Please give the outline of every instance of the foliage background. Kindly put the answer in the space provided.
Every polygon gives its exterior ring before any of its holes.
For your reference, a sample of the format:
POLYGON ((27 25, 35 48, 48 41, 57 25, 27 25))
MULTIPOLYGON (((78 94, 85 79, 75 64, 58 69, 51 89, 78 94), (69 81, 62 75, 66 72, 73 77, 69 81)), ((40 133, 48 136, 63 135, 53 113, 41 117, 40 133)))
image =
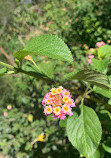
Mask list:
MULTIPOLYGON (((55 34, 62 38, 71 50, 76 64, 72 67, 66 63, 62 62, 56 63, 55 74, 60 78, 65 72, 69 72, 73 70, 92 66, 85 61, 87 57, 86 52, 89 48, 94 47, 98 41, 103 41, 106 43, 111 40, 111 7, 110 9, 111 1, 109 0, 69 0, 41 0, 43 1, 35 0, 30 1, 16 0, 12 1, 4 0, 6 1, 0 0, 0 60, 9 63, 13 63, 12 53, 24 47, 27 42, 33 37, 43 34, 55 34)), ((79 153, 69 142, 66 136, 66 132, 65 128, 59 126, 59 122, 53 121, 49 118, 44 116, 41 103, 42 99, 52 86, 44 82, 36 80, 31 77, 19 74, 9 77, 0 78, 0 149, 3 154, 12 157, 22 158, 26 157, 35 158, 46 158, 67 157, 65 158, 79 157, 79 153), (43 132, 45 141, 36 141, 32 146, 31 143, 43 132), (12 109, 8 110, 6 106, 12 104, 12 109), (4 117, 4 112, 8 113, 8 117, 4 117)), ((110 98, 101 97, 101 95, 92 93, 92 98, 96 96, 97 99, 104 103, 98 103, 93 100, 85 100, 87 106, 91 106, 97 112, 103 128, 103 135, 101 143, 106 139, 111 146, 111 122, 108 115, 99 113, 101 109, 106 109, 105 101, 111 104, 110 98)), ((66 84, 72 93, 74 100, 78 97, 80 93, 84 92, 85 88, 85 84, 72 81, 72 82, 66 84)), ((38 56, 34 61, 47 64, 48 59, 43 57, 44 58, 38 56)), ((99 149, 101 152, 101 157, 110 157, 109 153, 104 151, 101 145, 99 149)), ((111 110, 109 106, 109 110, 111 110)))

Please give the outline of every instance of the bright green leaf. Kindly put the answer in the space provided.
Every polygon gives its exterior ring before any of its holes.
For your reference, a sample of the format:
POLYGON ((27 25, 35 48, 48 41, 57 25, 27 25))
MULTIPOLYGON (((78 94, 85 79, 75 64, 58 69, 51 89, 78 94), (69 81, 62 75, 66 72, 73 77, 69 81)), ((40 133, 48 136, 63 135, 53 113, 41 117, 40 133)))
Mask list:
POLYGON ((106 73, 108 65, 108 61, 110 60, 106 59, 100 60, 94 58, 93 60, 92 58, 93 65, 96 70, 103 73, 106 73))
POLYGON ((89 157, 92 158, 100 158, 100 154, 99 150, 96 150, 96 151, 93 156, 89 157))
POLYGON ((4 68, 0 69, 0 77, 6 74, 7 72, 7 68, 4 68))
POLYGON ((80 153, 81 154, 86 157, 90 157, 93 156, 94 153, 98 147, 99 143, 101 139, 102 131, 100 122, 97 115, 96 114, 94 110, 86 106, 82 105, 81 106, 81 113, 78 117, 77 113, 74 114, 74 116, 68 118, 67 123, 67 133, 69 140, 72 144, 80 153))
POLYGON ((111 147, 108 146, 103 143, 102 146, 106 152, 107 151, 109 153, 111 153, 111 147))
POLYGON ((28 44, 27 44, 23 50, 18 51, 14 53, 14 55, 21 63, 23 59, 23 58, 28 55, 35 55, 33 54, 37 55, 46 56, 50 58, 57 59, 69 62, 69 63, 73 63, 73 59, 71 53, 69 49, 62 39, 61 39, 54 35, 50 35, 46 34, 47 35, 41 35, 32 39, 33 40, 30 40, 28 44))
POLYGON ((104 97, 111 98, 111 88, 110 90, 106 90, 96 86, 94 86, 93 90, 97 93, 103 95, 104 97))
POLYGON ((101 46, 98 50, 98 56, 101 60, 101 57, 103 59, 108 57, 111 56, 111 45, 103 45, 105 46, 101 46))

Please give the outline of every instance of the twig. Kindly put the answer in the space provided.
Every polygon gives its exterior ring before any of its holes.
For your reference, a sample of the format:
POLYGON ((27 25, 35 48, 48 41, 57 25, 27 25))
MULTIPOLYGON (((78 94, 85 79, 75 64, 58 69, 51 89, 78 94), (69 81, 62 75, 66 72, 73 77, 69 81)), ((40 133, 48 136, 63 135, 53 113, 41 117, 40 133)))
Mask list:
POLYGON ((3 55, 7 58, 10 64, 14 66, 14 63, 13 58, 10 57, 0 45, 0 50, 3 55))

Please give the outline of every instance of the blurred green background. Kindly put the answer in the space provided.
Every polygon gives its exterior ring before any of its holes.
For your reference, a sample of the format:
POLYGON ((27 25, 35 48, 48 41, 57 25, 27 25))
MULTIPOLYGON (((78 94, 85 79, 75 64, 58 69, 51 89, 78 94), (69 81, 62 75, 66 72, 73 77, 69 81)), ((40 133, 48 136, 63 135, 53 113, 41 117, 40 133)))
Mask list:
MULTIPOLYGON (((86 51, 90 48, 95 48, 96 42, 101 41, 111 44, 111 0, 41 0, 0 0, 0 60, 13 65, 14 61, 12 56, 13 52, 23 48, 28 41, 33 37, 43 34, 53 34, 62 38, 69 47, 74 57, 75 65, 72 67, 66 63, 55 61, 56 65, 55 72, 57 77, 61 77, 65 72, 69 72, 76 69, 87 67, 89 66, 85 59, 87 58, 86 51)), ((79 158, 79 152, 71 145, 66 136, 66 131, 64 127, 59 126, 60 122, 51 120, 51 118, 44 116, 41 102, 45 94, 50 90, 52 86, 46 83, 24 75, 18 74, 10 77, 8 76, 0 78, 0 152, 2 155, 6 155, 11 158, 73 158, 79 158), (11 105, 11 109, 7 109, 7 105, 11 105)), ((84 83, 71 82, 67 84, 72 92, 74 100, 78 97, 76 90, 84 91, 84 83)), ((44 63, 48 66, 48 58, 38 56, 35 60, 35 62, 44 63)), ((85 103, 94 108, 98 107, 98 105, 95 106, 93 100, 85 103)), ((105 151, 102 157, 110 157, 105 151)), ((97 94, 96 97, 101 98, 97 94)), ((23 61, 27 63, 29 61, 23 61)))

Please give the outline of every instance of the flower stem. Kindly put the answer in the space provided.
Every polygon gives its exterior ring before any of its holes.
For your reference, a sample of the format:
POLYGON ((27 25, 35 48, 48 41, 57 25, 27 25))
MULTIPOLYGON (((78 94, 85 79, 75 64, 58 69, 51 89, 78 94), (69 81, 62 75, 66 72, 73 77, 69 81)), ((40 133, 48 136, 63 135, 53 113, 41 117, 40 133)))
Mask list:
POLYGON ((39 68, 33 59, 31 60, 35 67, 41 72, 40 68, 39 68))
POLYGON ((0 62, 0 66, 1 65, 10 69, 13 69, 14 71, 14 67, 10 65, 3 62, 0 62))

